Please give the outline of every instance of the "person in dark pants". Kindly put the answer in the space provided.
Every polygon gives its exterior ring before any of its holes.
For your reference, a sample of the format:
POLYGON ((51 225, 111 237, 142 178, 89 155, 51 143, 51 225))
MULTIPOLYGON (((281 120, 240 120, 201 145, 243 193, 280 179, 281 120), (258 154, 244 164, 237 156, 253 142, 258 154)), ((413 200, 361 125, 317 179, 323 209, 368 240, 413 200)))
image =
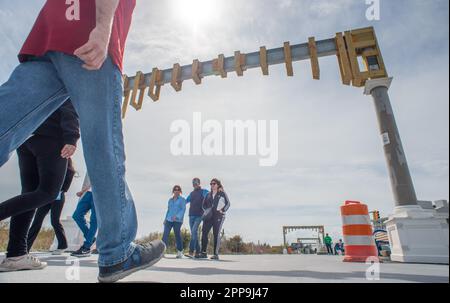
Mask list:
POLYGON ((31 251, 32 246, 39 233, 42 226, 44 219, 51 210, 51 224, 55 232, 56 237, 58 242, 58 246, 56 250, 51 253, 54 255, 61 255, 68 247, 67 240, 63 226, 60 221, 61 214, 65 203, 65 194, 69 189, 74 177, 76 172, 73 166, 73 161, 69 157, 67 170, 63 186, 60 195, 57 200, 42 207, 38 209, 35 216, 28 235, 28 251, 31 251))
POLYGON ((194 178, 192 182, 194 189, 189 195, 186 199, 186 201, 189 205, 190 202, 189 216, 189 220, 191 232, 191 239, 189 249, 189 253, 188 257, 193 258, 196 254, 197 256, 200 254, 201 250, 198 237, 198 233, 201 222, 202 222, 203 210, 202 206, 205 199, 209 192, 209 191, 201 188, 201 182, 199 178, 194 178))
POLYGON ((324 239, 324 240, 327 250, 328 255, 332 255, 334 254, 333 252, 332 243, 332 239, 329 235, 328 233, 327 233, 324 239))
POLYGON ((46 267, 46 263, 40 261, 28 253, 28 232, 36 209, 53 202, 58 196, 63 185, 67 169, 68 158, 72 157, 76 150, 76 144, 80 137, 78 116, 70 101, 67 101, 46 120, 38 129, 34 131, 32 136, 22 145, 17 150, 22 188, 22 194, 0 204, 0 221, 11 217, 9 239, 6 257, 0 265, 0 272, 30 269, 41 269, 46 267))
POLYGON ((181 186, 177 185, 172 188, 173 196, 169 199, 168 203, 168 207, 165 218, 164 223, 164 231, 162 240, 168 247, 168 242, 170 233, 173 228, 175 236, 176 239, 177 259, 183 258, 183 243, 181 233, 181 228, 183 224, 184 217, 186 208, 186 200, 181 196, 182 192, 181 186))
POLYGON ((230 204, 228 197, 223 188, 221 181, 217 179, 213 179, 210 184, 211 186, 211 192, 207 196, 203 204, 204 213, 203 218, 202 241, 202 251, 198 258, 203 259, 207 259, 208 236, 212 228, 213 229, 214 241, 214 255, 210 258, 213 260, 219 260, 220 241, 219 236, 221 230, 225 219, 225 215, 229 208, 230 204))

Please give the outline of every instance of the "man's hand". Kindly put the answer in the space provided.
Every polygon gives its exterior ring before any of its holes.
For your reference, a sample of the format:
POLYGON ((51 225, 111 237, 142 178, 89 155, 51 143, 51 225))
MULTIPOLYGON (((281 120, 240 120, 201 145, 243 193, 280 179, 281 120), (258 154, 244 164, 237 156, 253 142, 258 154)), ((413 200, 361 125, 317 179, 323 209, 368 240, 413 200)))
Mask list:
POLYGON ((97 70, 101 68, 108 55, 108 50, 114 16, 120 0, 95 0, 96 8, 96 26, 90 34, 88 42, 76 50, 75 49, 74 55, 80 58, 84 63, 83 68, 90 70, 97 70))
POLYGON ((89 39, 87 43, 76 50, 75 49, 74 55, 81 59, 85 64, 82 65, 82 67, 88 70, 99 70, 102 66, 107 57, 108 53, 108 49, 111 32, 111 28, 105 28, 97 26, 90 34, 89 39))
POLYGON ((61 151, 61 157, 67 159, 68 159, 73 156, 76 150, 76 146, 71 145, 67 144, 68 145, 65 145, 61 151))

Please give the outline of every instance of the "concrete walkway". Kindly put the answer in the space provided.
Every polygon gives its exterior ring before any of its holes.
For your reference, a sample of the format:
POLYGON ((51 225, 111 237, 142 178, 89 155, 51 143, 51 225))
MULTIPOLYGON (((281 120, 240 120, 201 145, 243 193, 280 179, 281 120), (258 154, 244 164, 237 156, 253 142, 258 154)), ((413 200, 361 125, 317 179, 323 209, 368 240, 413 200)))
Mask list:
MULTIPOLYGON (((307 255, 260 255, 256 256, 223 256, 221 261, 177 259, 173 256, 168 256, 150 269, 136 273, 122 282, 184 283, 188 282, 193 283, 217 283, 316 283, 384 283, 398 282, 407 283, 416 282, 449 283, 449 265, 441 265, 385 263, 380 264, 380 281, 371 281, 366 279, 366 271, 370 265, 353 263, 342 263, 342 257, 307 255)), ((68 255, 58 256, 52 256, 48 254, 35 254, 49 265, 45 270, 8 273, 0 273, 0 283, 71 283, 78 282, 93 283, 97 282, 97 256, 79 259, 79 268, 72 266, 75 264, 68 255), (79 274, 79 280, 75 280, 79 274)), ((4 259, 4 255, 0 255, 0 259, 4 259)))

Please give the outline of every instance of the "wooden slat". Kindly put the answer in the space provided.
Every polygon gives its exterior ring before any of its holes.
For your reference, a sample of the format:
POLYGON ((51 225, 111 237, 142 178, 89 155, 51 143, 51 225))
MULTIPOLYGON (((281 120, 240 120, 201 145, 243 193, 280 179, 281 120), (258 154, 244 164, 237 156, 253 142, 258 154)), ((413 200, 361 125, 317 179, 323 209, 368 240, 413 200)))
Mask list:
POLYGON ((173 67, 172 72, 171 86, 178 92, 182 90, 182 81, 180 80, 181 78, 181 68, 180 64, 176 63, 173 67))
POLYGON ((225 56, 226 55, 220 54, 218 59, 217 60, 217 70, 222 78, 226 78, 227 76, 227 72, 225 70, 225 56))
POLYGON ((158 101, 160 97, 160 93, 162 84, 161 83, 162 73, 158 68, 154 68, 151 76, 149 90, 148 94, 150 98, 154 101, 158 101))
POLYGON ((192 68, 192 76, 193 80, 196 85, 200 85, 202 82, 202 80, 200 76, 201 72, 201 64, 199 60, 197 59, 193 61, 192 68))
POLYGON ((245 65, 245 61, 246 57, 245 54, 241 54, 240 51, 236 51, 235 54, 235 68, 236 72, 239 77, 243 76, 243 72, 244 72, 243 66, 245 65))
POLYGON ((352 72, 349 60, 345 43, 342 33, 337 33, 336 36, 336 40, 337 56, 341 74, 341 78, 344 85, 350 85, 352 80, 352 72))
POLYGON ((284 45, 284 52, 286 67, 287 71, 287 75, 290 77, 294 76, 292 60, 292 56, 290 44, 289 42, 285 42, 284 45))
POLYGON ((374 32, 374 28, 372 27, 368 27, 359 29, 355 30, 353 30, 350 32, 354 35, 364 34, 374 32))
POLYGON ((375 46, 376 45, 376 41, 374 40, 362 40, 364 41, 353 42, 353 47, 356 49, 366 48, 375 46))
POLYGON ((267 50, 265 46, 261 46, 263 47, 260 47, 260 65, 264 76, 265 74, 265 76, 269 75, 269 71, 267 57, 267 50))
POLYGON ((359 65, 356 52, 353 43, 352 36, 350 31, 346 31, 345 33, 345 37, 344 37, 347 47, 347 51, 349 59, 353 77, 352 81, 353 85, 357 87, 361 87, 362 85, 362 80, 360 72, 359 65))
POLYGON ((125 87, 124 100, 122 106, 122 119, 124 119, 126 115, 128 107, 130 97, 131 93, 131 91, 132 90, 128 89, 129 81, 129 79, 127 75, 125 75, 123 76, 124 80, 124 89, 125 87))
POLYGON ((314 37, 310 37, 308 42, 309 46, 310 55, 312 72, 313 76, 313 79, 318 80, 320 80, 320 69, 318 57, 317 53, 317 49, 316 42, 314 37))
POLYGON ((131 98, 130 105, 138 111, 142 108, 143 98, 142 101, 140 97, 140 100, 142 102, 136 102, 137 95, 139 88, 140 90, 142 80, 144 74, 140 71, 138 71, 134 79, 134 84, 131 98))

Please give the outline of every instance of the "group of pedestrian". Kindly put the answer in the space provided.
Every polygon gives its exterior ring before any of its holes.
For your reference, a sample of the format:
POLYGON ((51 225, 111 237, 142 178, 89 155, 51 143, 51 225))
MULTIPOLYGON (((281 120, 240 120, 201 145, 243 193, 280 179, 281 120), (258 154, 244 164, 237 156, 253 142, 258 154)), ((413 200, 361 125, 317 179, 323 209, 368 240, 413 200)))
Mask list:
POLYGON ((207 251, 209 239, 209 235, 212 228, 214 242, 212 260, 219 260, 220 242, 220 232, 222 231, 225 215, 230 206, 230 202, 222 184, 221 181, 215 178, 210 181, 210 191, 203 189, 199 178, 194 178, 192 182, 193 190, 186 199, 182 195, 182 188, 178 185, 173 186, 172 195, 168 202, 168 207, 164 222, 163 242, 168 246, 168 238, 173 228, 175 234, 177 254, 177 258, 183 258, 184 252, 181 230, 183 224, 187 204, 190 204, 189 213, 189 224, 191 232, 191 240, 189 244, 189 252, 186 256, 190 258, 203 259, 208 258, 207 251), (202 225, 201 243, 199 239, 199 230, 202 225))
POLYGON ((334 249, 333 246, 333 241, 330 235, 329 236, 328 232, 324 238, 325 246, 326 246, 328 255, 340 255, 338 254, 344 255, 345 253, 344 244, 341 238, 336 244, 335 242, 334 249))

